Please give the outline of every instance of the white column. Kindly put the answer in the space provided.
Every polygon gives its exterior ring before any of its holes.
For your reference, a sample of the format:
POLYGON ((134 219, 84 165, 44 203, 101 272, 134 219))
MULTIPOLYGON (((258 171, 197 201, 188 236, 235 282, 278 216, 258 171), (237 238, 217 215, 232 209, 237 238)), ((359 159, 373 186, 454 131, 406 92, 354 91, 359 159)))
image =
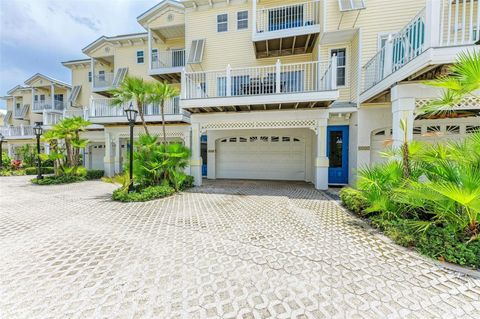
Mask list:
POLYGON ((216 169, 215 171, 216 163, 216 144, 217 134, 214 133, 217 131, 208 131, 207 134, 207 178, 210 179, 216 179, 216 169))
POLYGON ((331 59, 331 88, 332 90, 336 90, 337 88, 337 75, 338 59, 336 54, 334 54, 331 59))
POLYGON ((51 110, 55 110, 55 99, 54 101, 55 88, 53 84, 51 84, 51 110))
POLYGON ((425 48, 435 47, 440 45, 442 31, 441 28, 441 6, 446 5, 445 2, 443 4, 436 0, 426 0, 425 17, 425 48))
POLYGON ((114 166, 115 174, 117 174, 121 173, 122 169, 121 164, 121 142, 120 135, 117 135, 115 138, 115 156, 114 161, 115 165, 114 166))
POLYGON ((385 47, 384 57, 383 61, 384 65, 383 70, 383 74, 378 74, 378 79, 375 80, 379 81, 384 78, 385 78, 393 72, 393 38, 391 34, 390 34, 386 42, 385 47))
POLYGON ((281 63, 280 59, 277 59, 276 66, 276 82, 275 91, 276 93, 280 93, 281 91, 281 63))
POLYGON ((11 158, 15 157, 14 156, 14 148, 13 144, 9 143, 8 144, 8 156, 11 158))
POLYGON ((413 140, 413 128, 415 116, 415 98, 409 96, 413 96, 414 92, 408 93, 408 87, 402 87, 400 84, 392 88, 392 131, 393 147, 400 147, 406 140, 409 141, 413 140), (402 121, 406 127, 402 128, 402 121))
POLYGON ((191 173, 194 178, 194 186, 202 186, 202 169, 201 146, 201 140, 200 123, 192 123, 192 128, 191 139, 192 137, 191 159, 190 163, 191 167, 191 173))
POLYGON ((231 66, 232 65, 228 64, 226 70, 226 96, 231 96, 231 91, 232 93, 231 86, 232 83, 231 78, 231 66))
POLYGON ((114 175, 114 155, 113 157, 114 152, 113 150, 112 135, 111 133, 105 132, 105 150, 104 163, 104 167, 105 175, 110 177, 114 175))
POLYGON ((257 0, 253 0, 252 3, 252 33, 253 37, 256 33, 257 31, 257 0))
POLYGON ((90 69, 91 75, 91 85, 92 89, 94 87, 95 77, 95 60, 92 56, 91 61, 91 65, 90 69))
POLYGON ((329 160, 327 156, 327 126, 328 118, 323 118, 318 121, 318 125, 316 131, 316 157, 314 165, 315 165, 315 188, 319 190, 328 190, 328 176, 329 160))
POLYGON ((152 35, 151 30, 152 29, 148 28, 148 48, 147 58, 148 64, 148 69, 151 70, 152 68, 152 35))

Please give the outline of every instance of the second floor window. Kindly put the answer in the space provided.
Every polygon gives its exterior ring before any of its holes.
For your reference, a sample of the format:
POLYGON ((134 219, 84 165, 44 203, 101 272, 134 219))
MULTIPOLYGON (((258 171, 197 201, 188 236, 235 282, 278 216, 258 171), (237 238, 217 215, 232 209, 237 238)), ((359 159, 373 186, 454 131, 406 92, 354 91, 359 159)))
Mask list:
POLYGON ((63 94, 54 94, 54 100, 57 101, 63 101, 63 94))
POLYGON ((99 71, 99 76, 98 74, 99 81, 105 81, 105 71, 101 70, 103 71, 99 71))
POLYGON ((244 29, 248 29, 248 11, 240 11, 242 12, 237 12, 237 29, 240 30, 244 29))
POLYGON ((152 49, 151 55, 152 57, 152 61, 158 61, 158 49, 152 49))
POLYGON ((346 50, 347 49, 344 48, 340 49, 335 49, 331 50, 331 54, 332 58, 335 54, 337 57, 337 85, 340 86, 345 86, 346 84, 346 50))
POLYGON ((227 32, 228 30, 228 15, 226 14, 219 14, 221 15, 217 15, 217 32, 227 32))
POLYGON ((141 51, 137 51, 136 54, 137 64, 143 64, 144 62, 144 52, 142 49, 141 51))

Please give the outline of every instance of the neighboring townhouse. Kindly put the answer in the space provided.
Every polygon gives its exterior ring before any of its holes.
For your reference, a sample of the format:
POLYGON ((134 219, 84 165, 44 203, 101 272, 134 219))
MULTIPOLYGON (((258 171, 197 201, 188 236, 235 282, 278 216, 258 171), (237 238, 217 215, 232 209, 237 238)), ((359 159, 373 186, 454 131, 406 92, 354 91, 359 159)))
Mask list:
MULTIPOLYGON (((136 20, 146 31, 142 33, 99 38, 82 50, 88 59, 63 62, 72 72, 71 105, 77 107, 93 124, 85 134, 92 142, 85 153, 85 165, 91 168, 105 168, 106 174, 111 175, 121 171, 127 147, 128 128, 122 108, 112 107, 109 90, 118 86, 127 75, 138 76, 150 81, 165 81, 179 88, 181 96, 167 103, 168 139, 182 141, 192 149, 190 172, 195 178, 195 185, 201 185, 203 178, 286 180, 312 182, 317 189, 354 182, 356 169, 383 160, 378 153, 390 145, 398 145, 403 141, 402 120, 407 122, 406 138, 430 142, 462 138, 480 128, 480 100, 472 95, 458 106, 458 111, 447 117, 419 116, 417 109, 440 95, 440 90, 425 86, 423 82, 443 74, 461 51, 479 50, 480 8, 477 0, 408 0, 396 1, 374 0, 257 0, 189 0, 179 1, 165 0, 140 15, 136 20)), ((155 134, 161 131, 158 105, 147 105, 145 109, 149 125, 155 134)), ((138 124, 134 136, 144 132, 138 124)))
MULTIPOLYGON (((64 117, 67 110, 70 108, 66 100, 70 97, 71 86, 63 82, 41 74, 37 73, 25 81, 23 85, 18 85, 10 90, 2 99, 6 101, 7 111, 3 120, 3 124, 0 128, 0 133, 4 136, 8 150, 8 155, 14 158, 20 159, 18 149, 23 145, 36 143, 33 128, 36 123, 42 123, 45 129, 56 123, 64 117)), ((44 149, 48 151, 48 146, 44 149)), ((42 150, 44 146, 42 143, 42 150)))

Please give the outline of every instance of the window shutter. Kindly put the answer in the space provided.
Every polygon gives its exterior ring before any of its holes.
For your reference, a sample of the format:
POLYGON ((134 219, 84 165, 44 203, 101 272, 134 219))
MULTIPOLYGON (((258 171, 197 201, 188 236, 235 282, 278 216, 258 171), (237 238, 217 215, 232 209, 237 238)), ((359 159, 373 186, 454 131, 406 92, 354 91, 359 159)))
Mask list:
POLYGON ((361 10, 366 8, 364 0, 338 0, 339 4, 340 11, 346 11, 361 10))
POLYGON ((193 40, 191 45, 190 52, 188 59, 188 63, 190 64, 201 63, 203 59, 203 54, 205 42, 205 39, 201 39, 197 40, 193 40))

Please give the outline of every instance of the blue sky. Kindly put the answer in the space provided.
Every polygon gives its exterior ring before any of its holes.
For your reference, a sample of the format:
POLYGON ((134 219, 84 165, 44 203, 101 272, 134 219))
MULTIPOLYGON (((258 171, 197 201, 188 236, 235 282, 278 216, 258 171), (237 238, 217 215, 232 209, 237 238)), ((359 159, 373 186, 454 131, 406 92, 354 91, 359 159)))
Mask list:
MULTIPOLYGON (((81 49, 102 35, 110 36, 120 34, 143 32, 144 30, 136 21, 136 17, 159 2, 161 0, 0 0, 0 96, 6 95, 6 92, 18 84, 22 84, 29 77, 38 72, 69 83, 71 75, 69 70, 61 65, 62 61, 85 58, 81 49)), ((5 108, 5 102, 0 100, 0 108, 5 108)))

